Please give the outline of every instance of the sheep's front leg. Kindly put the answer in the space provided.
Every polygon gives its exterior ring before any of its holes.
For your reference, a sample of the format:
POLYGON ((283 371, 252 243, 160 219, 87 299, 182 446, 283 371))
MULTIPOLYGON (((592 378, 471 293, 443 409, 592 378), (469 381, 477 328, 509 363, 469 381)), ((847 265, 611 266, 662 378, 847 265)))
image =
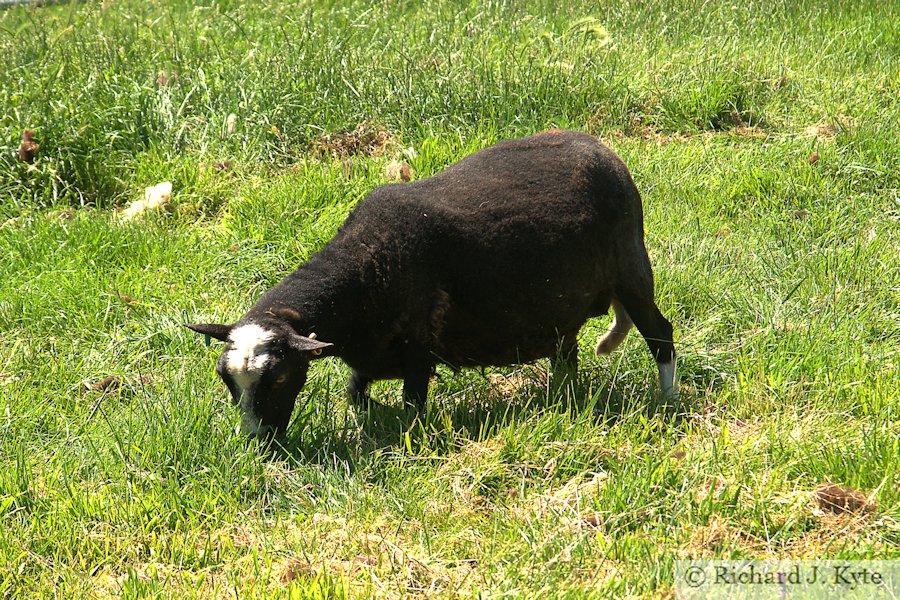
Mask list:
POLYGON ((423 375, 419 373, 412 375, 407 375, 404 380, 403 393, 405 403, 414 407, 420 412, 424 412, 428 391, 430 372, 423 375))
POLYGON ((404 356, 404 374, 403 397, 406 404, 415 406, 420 413, 424 412, 432 366, 428 352, 425 348, 418 345, 408 344, 404 356))
POLYGON ((367 410, 372 406, 377 404, 372 399, 368 391, 369 384, 372 383, 372 379, 353 369, 348 386, 348 392, 351 403, 358 409, 363 410, 367 410))

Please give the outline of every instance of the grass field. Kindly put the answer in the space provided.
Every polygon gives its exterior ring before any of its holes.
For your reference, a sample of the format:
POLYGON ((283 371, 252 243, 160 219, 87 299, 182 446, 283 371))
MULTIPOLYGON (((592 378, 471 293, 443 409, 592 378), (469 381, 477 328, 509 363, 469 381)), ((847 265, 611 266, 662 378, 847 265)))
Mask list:
MULTIPOLYGON (((127 0, 0 9, 0 597, 538 597, 671 597, 675 559, 701 557, 900 559, 900 7, 893 2, 651 0, 647 2, 274 2, 150 3, 127 0), (182 323, 237 320, 257 296, 325 244, 360 197, 386 180, 390 161, 406 161, 419 179, 495 141, 554 127, 588 130, 618 151, 641 189, 659 307, 675 326, 683 406, 667 412, 654 400, 655 365, 635 332, 611 358, 595 358, 590 349, 610 318, 589 323, 581 338, 582 386, 574 397, 547 394, 544 365, 456 373, 440 369, 422 426, 408 431, 393 414, 353 415, 343 395, 347 369, 335 360, 316 362, 281 450, 271 457, 234 430, 239 420, 213 370, 218 353, 182 323), (117 213, 161 180, 174 183, 166 208, 127 222, 117 213), (830 482, 864 495, 858 512, 830 508, 815 491, 830 482), (39 148, 33 165, 15 158, 23 129, 33 129, 39 148)), ((398 406, 399 384, 377 384, 375 395, 398 406)))

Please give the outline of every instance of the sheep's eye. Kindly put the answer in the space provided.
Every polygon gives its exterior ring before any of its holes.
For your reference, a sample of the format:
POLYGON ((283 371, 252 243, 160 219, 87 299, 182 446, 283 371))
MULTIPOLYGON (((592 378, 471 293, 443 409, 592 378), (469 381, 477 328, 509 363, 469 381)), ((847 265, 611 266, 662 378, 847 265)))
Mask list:
POLYGON ((275 383, 278 384, 284 384, 288 379, 288 374, 282 374, 275 379, 275 383))

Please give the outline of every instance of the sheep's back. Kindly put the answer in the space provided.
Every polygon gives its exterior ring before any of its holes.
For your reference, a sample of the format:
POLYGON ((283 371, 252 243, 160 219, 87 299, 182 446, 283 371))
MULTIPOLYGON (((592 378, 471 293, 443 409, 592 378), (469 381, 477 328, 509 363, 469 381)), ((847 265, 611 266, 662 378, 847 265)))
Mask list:
POLYGON ((434 353, 452 365, 505 364, 551 355, 561 335, 575 335, 586 319, 607 310, 609 294, 620 275, 616 247, 642 241, 640 200, 625 166, 613 153, 588 135, 559 131, 503 142, 469 156, 432 177, 416 182, 383 186, 372 192, 346 221, 342 234, 365 245, 393 280, 384 284, 393 303, 410 305, 405 312, 427 318, 435 302, 442 302, 438 334, 431 337, 434 353))

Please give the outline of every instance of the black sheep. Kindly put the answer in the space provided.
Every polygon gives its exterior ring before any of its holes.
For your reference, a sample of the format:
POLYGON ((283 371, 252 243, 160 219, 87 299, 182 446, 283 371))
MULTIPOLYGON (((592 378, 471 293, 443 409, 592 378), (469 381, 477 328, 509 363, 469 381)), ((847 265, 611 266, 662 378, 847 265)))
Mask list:
POLYGON ((273 287, 236 324, 188 324, 191 329, 228 343, 216 368, 243 411, 245 428, 251 434, 273 434, 287 427, 297 395, 305 383, 311 359, 337 355, 353 369, 348 392, 355 405, 368 404, 367 386, 374 380, 403 378, 405 400, 422 409, 436 363, 458 367, 518 364, 549 356, 572 372, 577 368, 576 335, 587 319, 614 310, 615 320, 610 331, 599 340, 595 351, 605 354, 615 349, 635 323, 658 364, 662 392, 669 398, 677 397, 672 327, 655 306, 652 271, 644 245, 642 205, 639 194, 623 161, 590 135, 565 131, 551 131, 503 142, 474 153, 427 180, 378 186, 353 210, 333 239, 319 252, 273 287))

